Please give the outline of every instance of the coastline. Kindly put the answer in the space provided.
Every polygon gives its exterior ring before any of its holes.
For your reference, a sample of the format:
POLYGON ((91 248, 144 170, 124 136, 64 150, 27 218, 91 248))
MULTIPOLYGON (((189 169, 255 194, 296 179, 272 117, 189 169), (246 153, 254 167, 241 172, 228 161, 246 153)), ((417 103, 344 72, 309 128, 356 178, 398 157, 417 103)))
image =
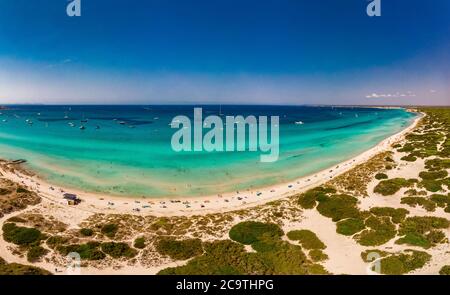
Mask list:
POLYGON ((409 126, 397 133, 383 140, 373 147, 350 159, 316 173, 299 178, 291 181, 257 189, 250 189, 238 192, 231 192, 217 195, 188 197, 151 199, 147 198, 133 198, 96 193, 86 192, 79 189, 71 189, 51 184, 36 176, 31 176, 19 171, 9 172, 3 163, 0 167, 0 173, 9 180, 23 184, 40 195, 43 199, 80 210, 95 213, 114 213, 161 216, 194 215, 220 213, 249 208, 297 194, 320 185, 366 161, 375 155, 388 149, 392 144, 401 140, 409 132, 414 129, 424 116, 423 112, 419 114, 409 126), (73 207, 66 204, 62 196, 67 192, 75 194, 83 201, 79 204, 73 207))

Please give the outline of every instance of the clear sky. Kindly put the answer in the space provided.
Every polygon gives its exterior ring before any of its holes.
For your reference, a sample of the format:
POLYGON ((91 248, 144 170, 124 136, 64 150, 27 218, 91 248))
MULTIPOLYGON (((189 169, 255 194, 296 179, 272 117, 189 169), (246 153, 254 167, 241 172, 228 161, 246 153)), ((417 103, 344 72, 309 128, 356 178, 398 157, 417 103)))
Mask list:
POLYGON ((105 104, 130 103, 144 104, 185 103, 338 104, 450 104, 450 0, 381 0, 381 17, 370 17, 366 13, 367 0, 258 0, 81 0, 81 17, 66 16, 67 0, 0 0, 0 103, 82 103, 105 104))

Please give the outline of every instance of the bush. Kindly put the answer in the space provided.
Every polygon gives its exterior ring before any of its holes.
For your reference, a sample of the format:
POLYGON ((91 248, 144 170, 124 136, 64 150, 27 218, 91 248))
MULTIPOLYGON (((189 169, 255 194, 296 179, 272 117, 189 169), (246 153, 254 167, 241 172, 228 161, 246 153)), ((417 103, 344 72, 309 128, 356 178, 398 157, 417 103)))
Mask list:
POLYGON ((306 209, 311 209, 315 207, 319 198, 326 196, 331 193, 335 193, 336 191, 335 189, 327 187, 317 187, 307 191, 300 196, 298 201, 301 206, 306 209))
POLYGON ((448 175, 447 171, 443 170, 439 170, 441 171, 433 171, 429 172, 423 171, 419 173, 419 177, 426 180, 433 180, 442 179, 448 176, 448 175))
POLYGON ((406 253, 391 255, 380 260, 381 272, 383 274, 393 275, 397 275, 404 274, 409 272, 423 267, 426 263, 430 261, 431 255, 425 252, 418 251, 412 250, 405 250, 406 253))
POLYGON ((405 187, 409 187, 413 186, 415 182, 418 182, 414 179, 409 179, 409 180, 402 178, 392 178, 394 179, 383 180, 378 183, 374 188, 374 192, 380 194, 384 196, 392 195, 399 191, 401 188, 405 187))
POLYGON ((445 229, 450 226, 450 222, 444 218, 425 216, 423 217, 416 216, 412 217, 408 217, 405 221, 400 224, 399 234, 404 236, 395 242, 398 244, 406 244, 425 248, 429 248, 445 240, 445 234, 439 229, 445 229))
POLYGON ((410 162, 414 162, 418 159, 416 157, 410 154, 410 155, 405 156, 401 157, 401 161, 402 160, 410 162))
POLYGON ((140 249, 144 249, 146 245, 145 242, 145 238, 143 237, 139 237, 135 239, 134 243, 134 247, 140 249))
POLYGON ((79 231, 81 235, 85 236, 89 237, 87 236, 92 236, 94 232, 93 231, 92 229, 86 228, 81 228, 83 229, 79 229, 81 230, 79 231))
POLYGON ((81 259, 86 260, 100 260, 105 258, 106 257, 104 253, 98 249, 100 245, 100 243, 96 242, 89 242, 85 244, 73 244, 66 246, 58 246, 57 249, 62 255, 67 255, 72 252, 78 253, 79 254, 81 259))
POLYGON ((389 217, 379 217, 371 216, 365 221, 365 225, 370 228, 363 231, 355 236, 355 238, 358 242, 360 244, 364 246, 373 246, 382 245, 394 238, 397 232, 394 224, 390 221, 389 217))
POLYGON ((435 194, 431 195, 429 199, 437 204, 437 206, 441 207, 445 207, 450 204, 450 194, 448 195, 435 194))
POLYGON ((440 275, 450 275, 450 265, 446 265, 442 267, 439 272, 440 275))
POLYGON ((340 195, 333 195, 329 197, 325 196, 319 199, 319 204, 316 209, 324 216, 331 218, 335 222, 343 219, 350 218, 357 218, 360 216, 360 212, 356 207, 357 202, 357 198, 347 195, 344 194, 340 195))
POLYGON ((110 238, 114 238, 114 237, 118 230, 118 226, 117 224, 109 223, 111 224, 106 224, 102 227, 101 232, 106 236, 110 238))
POLYGON ((401 208, 380 207, 374 207, 370 209, 370 213, 371 213, 377 216, 384 216, 391 217, 392 222, 397 223, 399 223, 404 220, 407 214, 409 214, 409 211, 405 209, 401 208))
POLYGON ((377 173, 375 176, 376 179, 379 180, 386 179, 389 177, 384 173, 377 173))
POLYGON ((243 244, 249 245, 257 242, 262 235, 265 234, 276 237, 281 237, 284 233, 278 225, 271 223, 265 223, 250 221, 245 221, 247 222, 242 222, 233 226, 229 232, 230 239, 239 242, 243 244))
POLYGON ((424 179, 419 183, 419 187, 425 188, 426 190, 430 192, 434 192, 434 193, 439 191, 442 190, 442 181, 424 179))
POLYGON ((0 259, 0 275, 50 275, 51 273, 43 269, 36 267, 25 265, 14 263, 7 264, 1 257, 0 259))
POLYGON ((48 246, 53 249, 54 248, 61 245, 67 243, 69 239, 65 237, 59 236, 52 236, 48 238, 46 242, 47 246, 48 246))
POLYGON ((350 218, 343 220, 339 221, 336 225, 337 225, 336 232, 340 234, 350 236, 361 231, 366 228, 365 227, 364 220, 357 218, 350 218))
POLYGON ((40 258, 48 253, 48 250, 40 246, 34 246, 30 248, 30 249, 27 253, 27 261, 32 262, 32 263, 40 260, 40 258))
POLYGON ((130 248, 128 244, 124 243, 106 242, 108 243, 102 243, 101 246, 101 250, 105 253, 109 255, 114 258, 126 257, 129 258, 136 256, 137 252, 135 249, 130 248))
POLYGON ((325 254, 322 250, 318 249, 314 249, 309 252, 309 257, 310 257, 312 261, 317 262, 327 260, 329 258, 327 254, 325 254))
POLYGON ((17 193, 31 193, 30 191, 22 187, 18 187, 16 190, 17 193))
POLYGON ((299 242, 305 250, 306 249, 325 249, 326 247, 324 243, 319 239, 315 233, 309 230, 295 230, 288 232, 287 235, 290 240, 294 240, 299 242))
POLYGON ((160 254, 168 256, 175 260, 184 260, 203 254, 203 249, 201 239, 176 240, 167 238, 162 238, 164 239, 159 240, 156 246, 156 249, 160 254))
POLYGON ((407 204, 412 207, 416 207, 418 205, 431 212, 435 211, 436 207, 436 204, 428 199, 427 198, 419 197, 403 197, 401 200, 401 204, 407 204))
POLYGON ((399 239, 394 243, 399 244, 404 244, 421 247, 427 249, 431 247, 431 243, 422 235, 415 232, 410 232, 412 233, 408 233, 403 237, 399 239))
POLYGON ((20 227, 17 226, 13 223, 7 223, 2 226, 3 233, 3 237, 5 241, 13 243, 17 245, 24 245, 26 246, 34 244, 39 244, 40 240, 44 237, 40 231, 34 228, 20 227))

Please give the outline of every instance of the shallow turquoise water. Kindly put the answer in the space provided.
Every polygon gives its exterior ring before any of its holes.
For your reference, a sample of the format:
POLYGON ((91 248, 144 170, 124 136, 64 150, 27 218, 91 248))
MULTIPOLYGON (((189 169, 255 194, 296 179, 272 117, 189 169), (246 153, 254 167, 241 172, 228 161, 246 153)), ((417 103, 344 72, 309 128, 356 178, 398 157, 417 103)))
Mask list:
POLYGON ((290 180, 316 172, 350 158, 368 149, 387 137, 402 130, 411 123, 415 115, 400 109, 340 108, 325 107, 259 106, 202 106, 204 115, 254 115, 280 116, 280 155, 278 161, 271 163, 260 163, 260 152, 174 152, 171 147, 171 138, 175 130, 168 125, 176 115, 193 116, 193 106, 10 106, 9 110, 2 110, 0 117, 0 158, 26 159, 30 167, 52 182, 70 187, 79 187, 90 191, 132 196, 196 196, 269 185, 290 180), (87 128, 81 131, 80 124, 87 128), (302 120, 303 125, 294 124, 302 120))

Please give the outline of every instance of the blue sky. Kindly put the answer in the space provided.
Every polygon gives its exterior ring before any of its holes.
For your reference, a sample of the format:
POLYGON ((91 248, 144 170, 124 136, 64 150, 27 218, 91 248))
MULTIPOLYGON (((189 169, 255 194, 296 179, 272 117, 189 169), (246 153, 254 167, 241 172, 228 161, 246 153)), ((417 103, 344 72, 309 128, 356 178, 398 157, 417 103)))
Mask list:
POLYGON ((210 0, 206 1, 138 0, 133 1, 105 0, 81 0, 82 16, 69 18, 66 14, 67 0, 18 0, 12 1, 0 0, 0 103, 213 103, 332 104, 450 104, 450 0, 382 0, 382 16, 369 18, 366 13, 367 0, 330 0, 312 1, 290 0, 258 1, 210 0))

